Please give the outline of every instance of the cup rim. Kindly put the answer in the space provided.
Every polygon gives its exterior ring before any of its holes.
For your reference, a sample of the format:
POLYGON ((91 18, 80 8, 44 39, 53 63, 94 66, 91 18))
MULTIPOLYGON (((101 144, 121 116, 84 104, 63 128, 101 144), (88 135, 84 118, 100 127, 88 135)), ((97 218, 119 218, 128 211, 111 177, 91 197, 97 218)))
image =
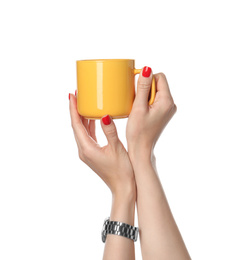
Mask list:
POLYGON ((106 61, 104 62, 109 61, 136 61, 133 59, 86 59, 84 60, 78 60, 75 62, 102 62, 106 61))

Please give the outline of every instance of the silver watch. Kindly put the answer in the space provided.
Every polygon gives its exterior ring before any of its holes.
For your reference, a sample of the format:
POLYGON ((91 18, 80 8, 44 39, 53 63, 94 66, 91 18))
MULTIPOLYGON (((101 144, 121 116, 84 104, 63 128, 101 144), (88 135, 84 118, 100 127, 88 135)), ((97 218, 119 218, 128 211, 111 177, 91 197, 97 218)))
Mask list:
POLYGON ((117 221, 110 221, 109 217, 105 219, 102 230, 102 241, 105 243, 107 234, 112 234, 121 236, 134 240, 134 242, 136 242, 138 237, 139 229, 136 227, 132 226, 128 224, 117 221))

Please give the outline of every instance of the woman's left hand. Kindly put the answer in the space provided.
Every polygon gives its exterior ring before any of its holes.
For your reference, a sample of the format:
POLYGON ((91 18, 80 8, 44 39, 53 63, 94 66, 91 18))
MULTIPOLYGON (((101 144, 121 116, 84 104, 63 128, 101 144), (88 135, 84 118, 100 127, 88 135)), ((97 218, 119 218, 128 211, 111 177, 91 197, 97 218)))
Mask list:
POLYGON ((70 110, 71 122, 78 149, 80 159, 90 167, 107 185, 110 189, 113 195, 125 195, 130 194, 134 196, 136 192, 134 174, 132 166, 127 152, 120 140, 119 140, 115 124, 110 116, 104 116, 100 122, 104 133, 108 141, 107 146, 101 147, 97 142, 95 131, 95 121, 86 119, 78 114, 77 109, 77 101, 76 96, 70 94, 70 110))

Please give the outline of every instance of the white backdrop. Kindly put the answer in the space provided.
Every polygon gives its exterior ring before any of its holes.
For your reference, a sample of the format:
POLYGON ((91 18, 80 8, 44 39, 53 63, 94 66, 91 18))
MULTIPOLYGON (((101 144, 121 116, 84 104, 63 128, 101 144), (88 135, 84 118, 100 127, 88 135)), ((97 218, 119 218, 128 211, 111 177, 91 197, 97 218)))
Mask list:
MULTIPOLYGON (((127 58, 136 60, 136 69, 147 65, 153 69, 153 73, 162 72, 166 74, 178 111, 163 133, 155 149, 159 174, 176 221, 192 258, 198 260, 245 259, 244 243, 245 225, 244 155, 245 149, 244 101, 245 75, 245 42, 244 31, 245 19, 242 1, 188 1, 153 1, 94 1, 53 1, 2 0, 0 4, 0 85, 1 89, 0 114, 1 123, 0 132, 0 260, 26 259, 102 259, 103 245, 100 234, 104 218, 109 215, 111 206, 111 195, 109 190, 96 174, 80 161, 70 122, 68 93, 76 90, 76 59, 127 58)), ((126 146, 125 129, 127 119, 115 120, 121 140, 126 146)), ((105 146, 106 140, 97 120, 97 133, 100 144, 105 146)), ((136 242, 136 258, 141 260, 140 245, 136 242)))

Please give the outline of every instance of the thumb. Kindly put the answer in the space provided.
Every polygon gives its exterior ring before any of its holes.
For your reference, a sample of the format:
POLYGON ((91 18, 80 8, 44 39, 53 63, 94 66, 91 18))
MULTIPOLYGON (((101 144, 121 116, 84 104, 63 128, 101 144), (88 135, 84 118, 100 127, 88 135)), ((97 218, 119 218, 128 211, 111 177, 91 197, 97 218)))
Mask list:
POLYGON ((107 116, 102 117, 101 121, 101 125, 104 133, 108 141, 108 143, 114 146, 116 145, 119 139, 118 138, 117 130, 115 124, 109 115, 105 115, 107 116))
POLYGON ((141 71, 141 72, 138 79, 137 86, 137 91, 134 103, 135 103, 136 106, 143 106, 148 107, 148 99, 151 87, 152 81, 152 71, 150 67, 145 66, 141 71))

